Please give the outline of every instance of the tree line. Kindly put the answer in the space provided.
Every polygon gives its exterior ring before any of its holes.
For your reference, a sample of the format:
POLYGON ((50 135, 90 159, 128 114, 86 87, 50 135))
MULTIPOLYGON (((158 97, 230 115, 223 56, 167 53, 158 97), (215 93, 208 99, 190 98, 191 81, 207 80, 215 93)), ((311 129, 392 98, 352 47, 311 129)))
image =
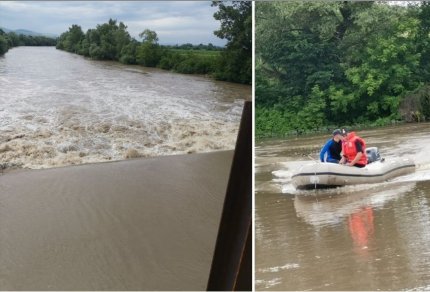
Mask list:
POLYGON ((400 121, 417 121, 430 120, 430 2, 416 2, 405 6, 384 2, 256 2, 256 136, 281 135, 319 130, 340 125, 373 126, 385 125, 400 121))
POLYGON ((14 32, 5 33, 1 28, 0 31, 0 56, 5 54, 10 48, 20 46, 56 46, 56 38, 54 38, 43 36, 34 36, 19 34, 17 34, 14 32))
POLYGON ((127 30, 127 26, 122 22, 111 19, 106 23, 100 24, 84 33, 79 25, 75 24, 59 37, 56 48, 98 60, 112 60, 127 64, 134 64, 149 67, 156 67, 181 73, 209 74, 221 80, 250 84, 252 71, 251 63, 252 55, 251 38, 252 24, 250 3, 233 2, 228 5, 221 2, 213 2, 213 5, 219 7, 219 11, 213 16, 221 22, 221 28, 214 33, 221 38, 226 38, 228 42, 225 48, 218 48, 211 44, 194 46, 189 44, 174 46, 166 46, 160 45, 157 33, 147 28, 139 34, 141 41, 131 37, 127 30))
POLYGON ((220 51, 224 48, 217 46, 216 46, 211 43, 210 43, 207 45, 202 44, 196 45, 194 45, 190 43, 185 43, 187 44, 183 44, 179 45, 180 44, 172 45, 165 45, 164 47, 171 49, 184 50, 195 50, 214 51, 220 51))

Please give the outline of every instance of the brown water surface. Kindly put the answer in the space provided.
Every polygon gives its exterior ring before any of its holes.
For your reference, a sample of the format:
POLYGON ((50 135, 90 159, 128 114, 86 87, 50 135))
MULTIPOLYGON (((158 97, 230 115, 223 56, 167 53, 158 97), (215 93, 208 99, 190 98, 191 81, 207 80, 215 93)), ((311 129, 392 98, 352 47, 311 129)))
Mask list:
POLYGON ((200 154, 182 155, 106 163, 8 173, 0 176, 0 290, 170 290, 204 290, 207 284, 232 158, 232 150, 200 154))
POLYGON ((266 140, 256 144, 256 197, 255 201, 256 255, 256 290, 430 290, 430 126, 428 123, 384 128, 357 132, 371 146, 378 146, 383 157, 408 156, 414 159, 417 165, 416 173, 377 184, 366 184, 326 190, 297 191, 291 184, 291 175, 302 164, 318 158, 319 150, 329 137, 325 135, 320 135, 280 140, 266 140))

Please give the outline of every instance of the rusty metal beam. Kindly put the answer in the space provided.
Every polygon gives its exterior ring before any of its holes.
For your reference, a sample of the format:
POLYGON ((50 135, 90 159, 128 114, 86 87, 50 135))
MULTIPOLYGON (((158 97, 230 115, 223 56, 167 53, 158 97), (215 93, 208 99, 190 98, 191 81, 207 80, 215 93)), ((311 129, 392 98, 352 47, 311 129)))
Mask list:
POLYGON ((237 140, 228 184, 213 259, 207 287, 207 291, 213 291, 252 290, 252 175, 252 102, 245 102, 237 140))

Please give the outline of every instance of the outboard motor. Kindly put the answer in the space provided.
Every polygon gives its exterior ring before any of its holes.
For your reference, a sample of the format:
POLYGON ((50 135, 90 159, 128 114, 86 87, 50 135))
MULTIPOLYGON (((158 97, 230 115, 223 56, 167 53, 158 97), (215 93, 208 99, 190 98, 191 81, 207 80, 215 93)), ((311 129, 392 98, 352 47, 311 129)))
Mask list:
POLYGON ((377 147, 368 147, 370 148, 366 148, 366 155, 368 160, 368 164, 369 164, 376 161, 381 160, 381 157, 379 151, 377 147))

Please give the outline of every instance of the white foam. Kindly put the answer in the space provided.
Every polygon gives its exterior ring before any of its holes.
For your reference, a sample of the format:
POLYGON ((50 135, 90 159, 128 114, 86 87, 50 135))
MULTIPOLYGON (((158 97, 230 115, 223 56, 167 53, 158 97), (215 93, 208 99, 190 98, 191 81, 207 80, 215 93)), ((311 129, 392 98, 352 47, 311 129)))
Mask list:
POLYGON ((281 282, 282 284, 282 278, 277 277, 270 280, 256 280, 256 284, 259 285, 263 285, 265 289, 267 289, 280 284, 281 282))
POLYGON ((292 172, 288 170, 278 170, 276 171, 272 171, 272 173, 275 177, 282 178, 291 178, 292 174, 292 172))
POLYGON ((21 50, 13 50, 8 54, 9 62, 2 66, 13 66, 6 71, 17 73, 5 75, 0 78, 0 101, 3 110, 0 110, 0 136, 6 140, 0 140, 0 147, 7 145, 12 147, 12 151, 0 153, 0 161, 7 164, 35 168, 40 168, 81 163, 123 159, 128 149, 135 149, 143 156, 152 156, 234 149, 244 101, 230 96, 250 89, 239 85, 215 82, 209 79, 196 76, 175 74, 156 70, 147 75, 123 71, 123 67, 114 65, 110 66, 65 54, 52 49, 38 60, 20 54, 21 50), (5 141, 10 137, 18 133, 25 135, 18 140, 5 141), (61 62, 62 66, 43 68, 54 62, 61 62), (49 151, 42 150, 47 146, 51 147, 49 151))
POLYGON ((290 184, 286 184, 282 186, 282 193, 287 194, 294 194, 292 195, 299 193, 300 193, 300 191, 296 189, 293 185, 289 183, 290 184))
POLYGON ((263 273, 272 272, 270 273, 277 272, 284 270, 287 270, 296 269, 300 267, 301 266, 297 263, 286 263, 285 265, 281 266, 272 267, 259 269, 258 271, 263 273))

